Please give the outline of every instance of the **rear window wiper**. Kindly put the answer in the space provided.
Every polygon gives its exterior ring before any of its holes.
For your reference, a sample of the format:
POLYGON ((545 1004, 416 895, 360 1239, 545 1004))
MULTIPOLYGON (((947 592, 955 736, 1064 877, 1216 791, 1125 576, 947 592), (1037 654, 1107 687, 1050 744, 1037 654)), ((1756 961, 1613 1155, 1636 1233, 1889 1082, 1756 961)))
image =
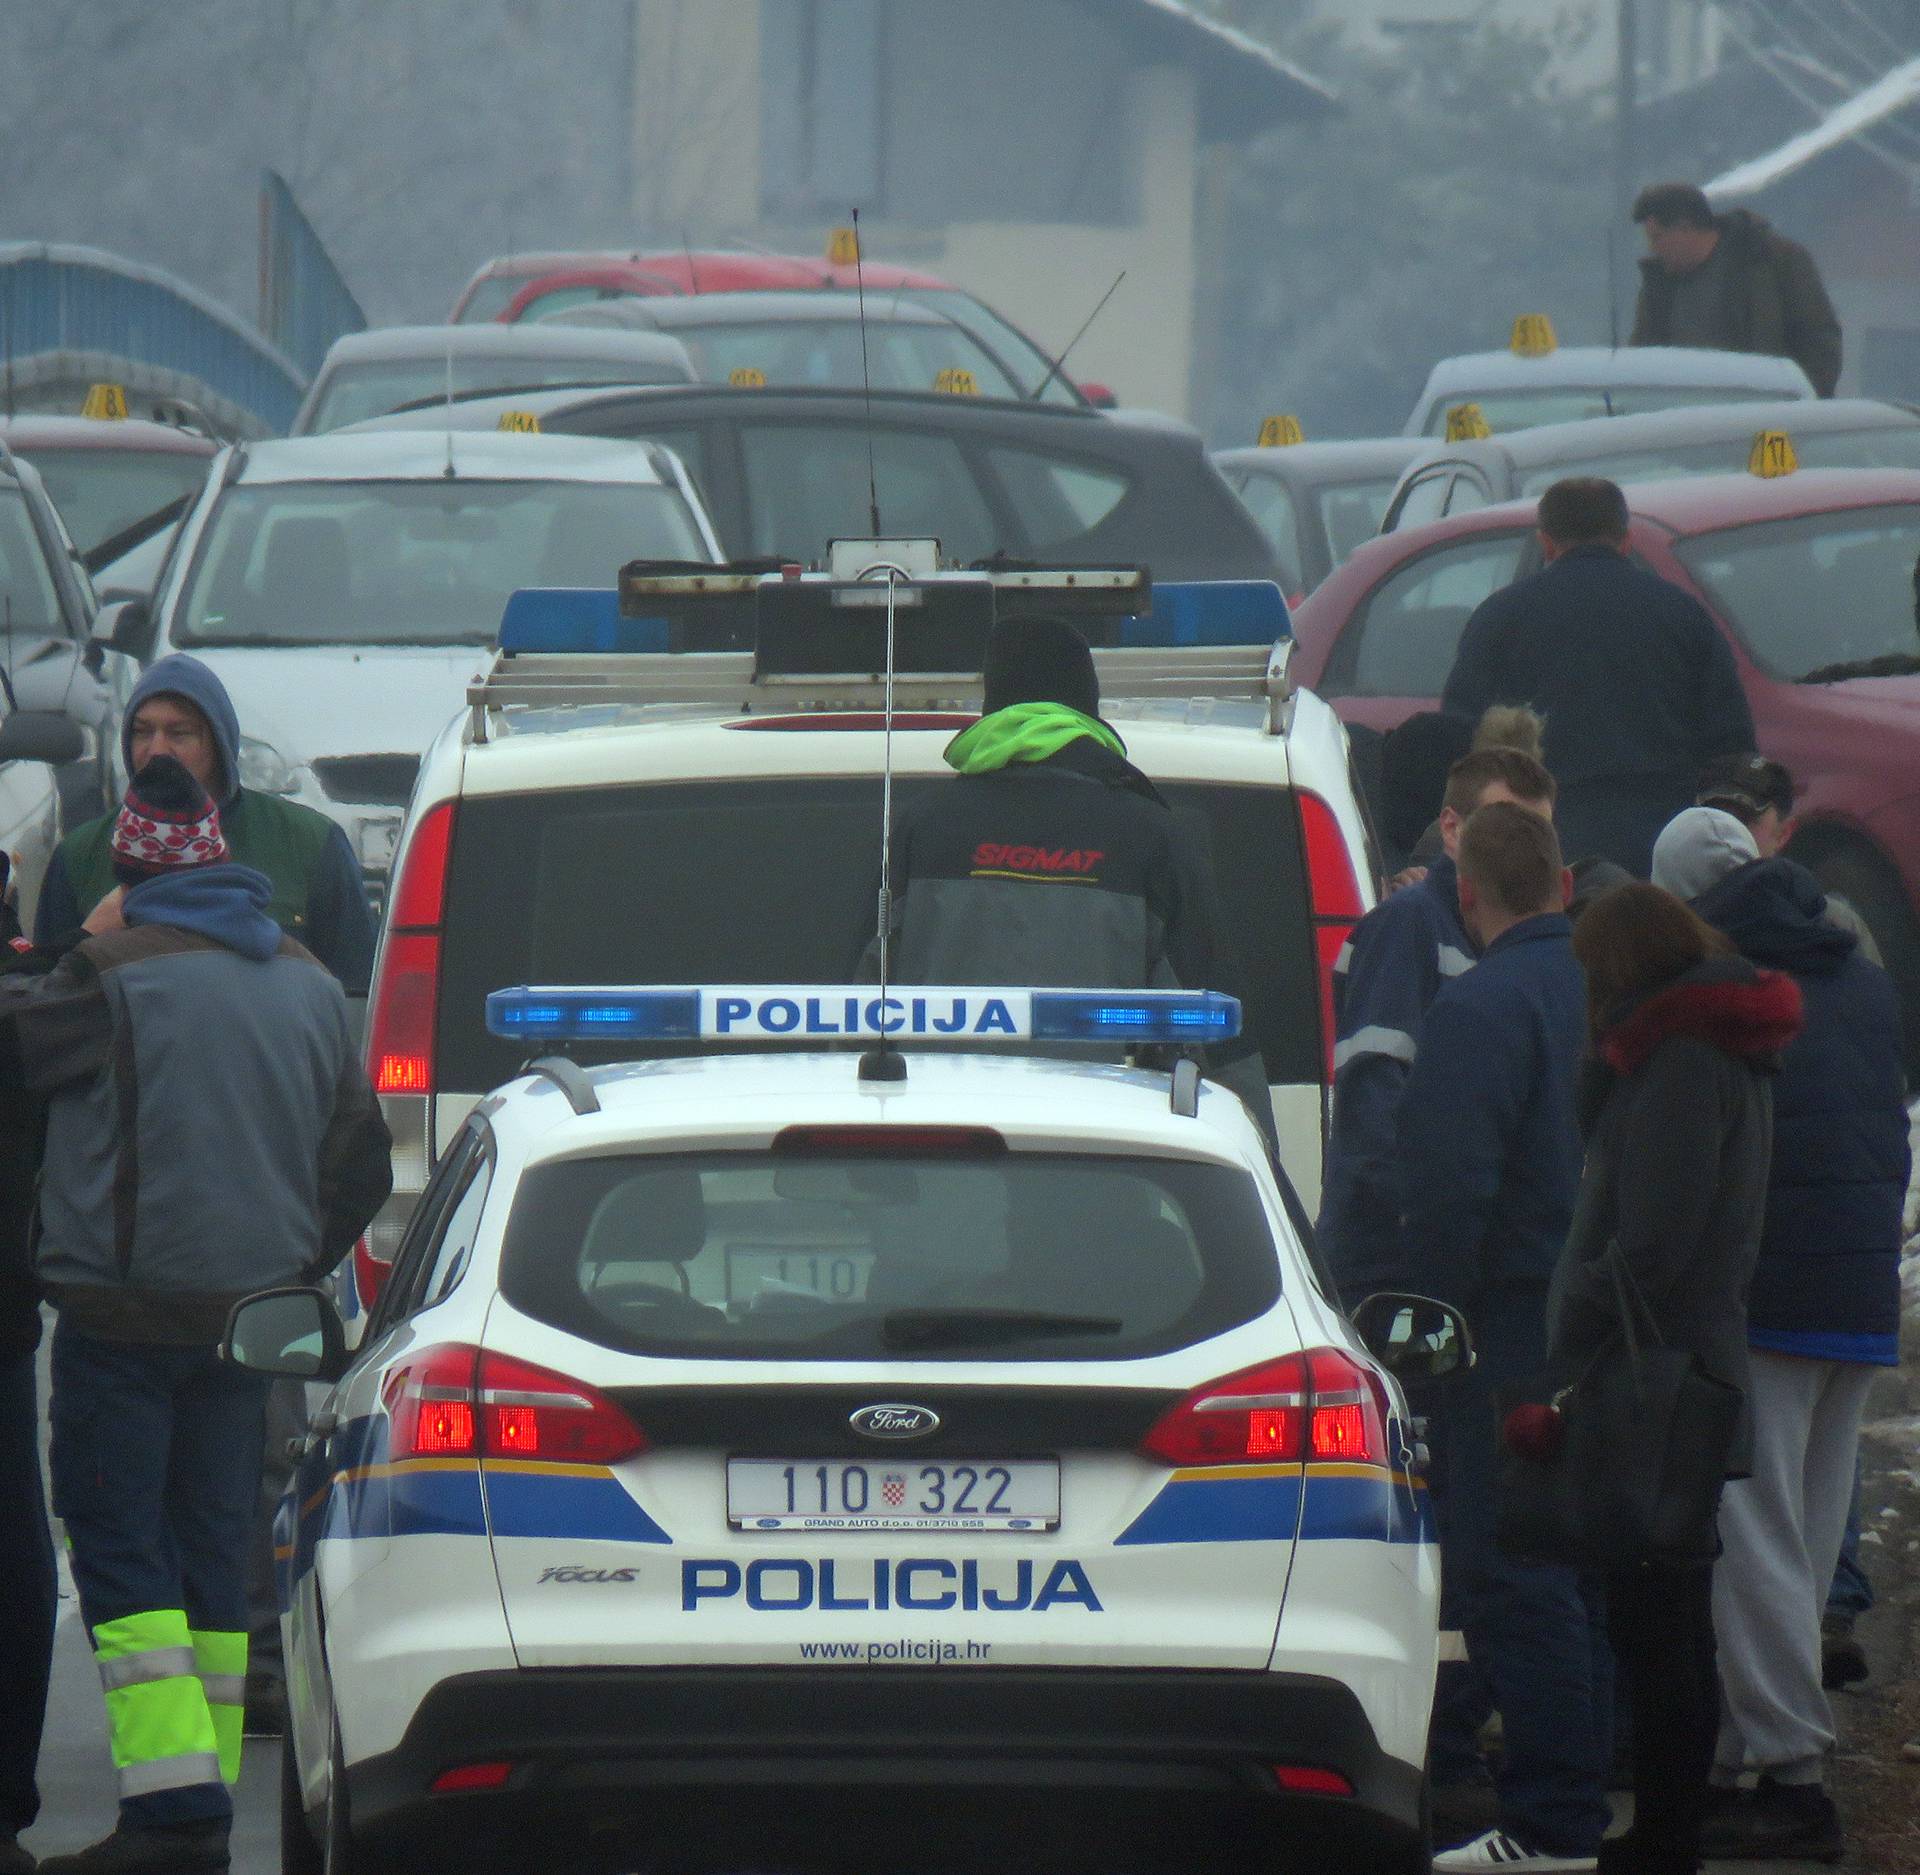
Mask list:
POLYGON ((1866 677, 1907 675, 1920 673, 1920 653, 1890 653, 1875 657, 1820 666, 1805 673, 1798 681, 1803 684, 1824 684, 1866 677))
POLYGON ((1124 1325, 1117 1319, 1013 1309, 957 1308, 896 1309, 881 1318, 881 1339, 890 1348, 908 1350, 989 1345, 1034 1337, 1118 1334, 1124 1325))

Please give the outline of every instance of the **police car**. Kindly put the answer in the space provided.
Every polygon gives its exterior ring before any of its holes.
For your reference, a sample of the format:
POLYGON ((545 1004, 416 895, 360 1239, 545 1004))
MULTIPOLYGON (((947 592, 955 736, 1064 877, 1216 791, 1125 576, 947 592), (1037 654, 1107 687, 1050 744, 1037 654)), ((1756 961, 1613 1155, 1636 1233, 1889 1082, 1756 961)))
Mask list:
MULTIPOLYGON (((729 574, 718 571, 662 580, 623 603, 616 591, 522 591, 508 604, 498 653, 469 691, 470 709, 427 753, 407 816, 369 1002, 368 1065, 396 1140, 395 1195, 354 1260, 359 1296, 375 1294, 432 1165, 482 1095, 514 1074, 523 1057, 481 1020, 486 993, 510 982, 840 981, 855 973, 872 927, 883 755, 889 744, 898 806, 950 775, 941 752, 978 709, 981 637, 916 646, 924 609, 904 603, 892 735, 886 734, 878 652, 832 624, 832 576, 729 574)), ((1270 1086, 1284 1163, 1310 1213, 1316 1208, 1332 1045, 1331 969, 1348 931, 1374 900, 1376 868, 1340 722, 1320 699, 1292 685, 1289 619, 1276 587, 1254 581, 1151 586, 1132 574, 1067 570, 937 576, 991 591, 1001 607, 1072 608, 1094 642, 1106 716, 1210 857, 1270 1086)))
POLYGON ((589 1067, 547 1056, 463 1116, 418 1207, 356 1357, 319 1291, 272 1291, 237 1306, 226 1353, 252 1369, 334 1381, 278 1525, 290 1690, 284 1789, 287 1869, 376 1871, 536 1844, 541 1867, 589 1851, 612 1867, 808 1863, 914 1868, 1002 1859, 1190 1869, 1208 1854, 1381 1875, 1428 1867, 1422 1768, 1437 1650, 1437 1556, 1400 1379, 1438 1376, 1467 1358, 1464 1325, 1439 1303, 1379 1297, 1349 1323, 1315 1277, 1303 1218, 1240 1101, 1196 1072, 974 1052, 981 1044, 1190 1043, 1233 1033, 1239 1006, 1203 992, 882 989, 866 985, 517 988, 487 998, 488 1027, 515 1050, 693 1041, 722 1053, 589 1067))

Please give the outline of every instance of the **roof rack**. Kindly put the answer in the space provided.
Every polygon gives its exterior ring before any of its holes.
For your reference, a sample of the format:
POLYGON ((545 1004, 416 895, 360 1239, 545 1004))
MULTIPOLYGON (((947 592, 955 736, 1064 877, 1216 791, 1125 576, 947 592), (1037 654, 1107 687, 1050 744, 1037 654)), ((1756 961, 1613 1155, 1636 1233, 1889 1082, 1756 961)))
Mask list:
POLYGON ((507 728, 508 710, 670 710, 738 713, 881 709, 886 703, 885 584, 868 571, 846 575, 882 550, 894 572, 896 710, 977 707, 987 635, 1037 614, 1069 614, 1091 640, 1103 697, 1116 701, 1230 700, 1264 705, 1267 734, 1285 734, 1292 695, 1290 626, 1283 598, 1270 582, 1228 581, 1154 585, 1142 568, 1044 568, 999 564, 941 571, 935 542, 833 542, 826 574, 748 564, 719 568, 657 561, 624 567, 617 592, 529 589, 510 598, 493 664, 467 691, 473 742, 482 744, 507 728))

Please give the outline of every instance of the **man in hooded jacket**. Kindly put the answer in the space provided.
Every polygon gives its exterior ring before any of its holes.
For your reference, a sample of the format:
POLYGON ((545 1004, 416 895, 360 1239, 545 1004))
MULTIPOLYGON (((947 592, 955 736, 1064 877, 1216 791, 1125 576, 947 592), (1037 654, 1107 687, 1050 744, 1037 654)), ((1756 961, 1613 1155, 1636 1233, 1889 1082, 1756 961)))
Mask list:
POLYGON ((87 918, 88 935, 45 976, 0 978, 0 1086, 43 1095, 49 1102, 35 1273, 60 1315, 51 1352, 53 1500, 71 1543, 74 1577, 101 1676, 120 1791, 119 1827, 93 1847, 40 1864, 51 1875, 167 1875, 224 1871, 239 1761, 247 1651, 245 1567, 262 1454, 267 1383, 219 1361, 216 1350, 231 1304, 258 1289, 318 1279, 339 1262, 391 1188, 390 1139, 354 1050, 340 985, 265 913, 274 889, 265 875, 231 862, 216 807, 181 763, 160 756, 139 770, 109 836, 116 887, 87 918))
MULTIPOLYGON (((181 762, 218 805, 225 839, 236 861, 267 877, 272 890, 266 913, 331 971, 350 995, 366 993, 376 935, 360 869, 343 829, 322 812, 277 795, 242 786, 240 752, 242 732, 226 689, 208 665, 185 653, 161 658, 142 675, 129 699, 121 734, 126 771, 130 776, 154 755, 166 754, 181 762)), ((49 865, 36 912, 34 938, 43 945, 74 931, 115 884, 110 847, 115 817, 111 813, 77 827, 62 841, 49 865)))
POLYGON ((1724 1706, 1714 1777, 1725 1794, 1706 1831, 1703 1850, 1712 1858, 1837 1857, 1841 1825, 1821 1778, 1835 1735, 1822 1680, 1820 1618, 1848 1517, 1862 1411, 1876 1368, 1897 1365, 1903 1208, 1910 1160, 1897 994, 1885 972, 1860 955, 1857 937, 1831 922, 1818 880, 1790 859, 1757 858, 1737 819, 1701 806, 1676 817, 1655 848, 1655 880, 1690 896, 1695 911, 1732 941, 1749 962, 1790 975, 1801 991, 1805 1024, 1783 1053, 1773 1096, 1773 1148, 1761 1245, 1747 1305, 1753 1474, 1727 1486, 1719 1518, 1724 1551, 1714 1578, 1714 1614, 1724 1706), (1762 1773, 1751 1795, 1734 1794, 1745 1770, 1762 1773))
MULTIPOLYGON (((1148 778, 1128 761, 1121 737, 1101 717, 1097 674, 1085 638, 1063 619, 1036 617, 996 623, 986 649, 982 716, 949 744, 944 757, 960 779, 937 788, 898 820, 893 844, 889 974, 904 983, 1209 989, 1241 994, 1208 861, 1148 778)), ((1245 1028, 1238 1039, 1208 1050, 1210 1072, 1243 1099, 1272 1147, 1273 1120, 1262 1058, 1245 1028)))

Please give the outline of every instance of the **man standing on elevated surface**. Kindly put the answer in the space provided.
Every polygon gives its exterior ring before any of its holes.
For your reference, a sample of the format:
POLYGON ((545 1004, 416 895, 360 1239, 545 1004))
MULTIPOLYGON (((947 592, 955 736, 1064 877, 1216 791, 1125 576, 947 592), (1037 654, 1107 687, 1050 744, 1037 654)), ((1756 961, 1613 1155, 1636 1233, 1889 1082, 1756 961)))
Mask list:
POLYGON ((1821 397, 1834 395, 1842 363, 1842 328, 1808 249, 1776 233, 1767 221, 1744 208, 1717 213, 1702 190, 1689 182, 1666 182, 1643 188, 1632 207, 1633 220, 1643 228, 1649 253, 1640 263, 1643 275, 1630 344, 1691 346, 1789 357, 1799 363, 1821 397))

